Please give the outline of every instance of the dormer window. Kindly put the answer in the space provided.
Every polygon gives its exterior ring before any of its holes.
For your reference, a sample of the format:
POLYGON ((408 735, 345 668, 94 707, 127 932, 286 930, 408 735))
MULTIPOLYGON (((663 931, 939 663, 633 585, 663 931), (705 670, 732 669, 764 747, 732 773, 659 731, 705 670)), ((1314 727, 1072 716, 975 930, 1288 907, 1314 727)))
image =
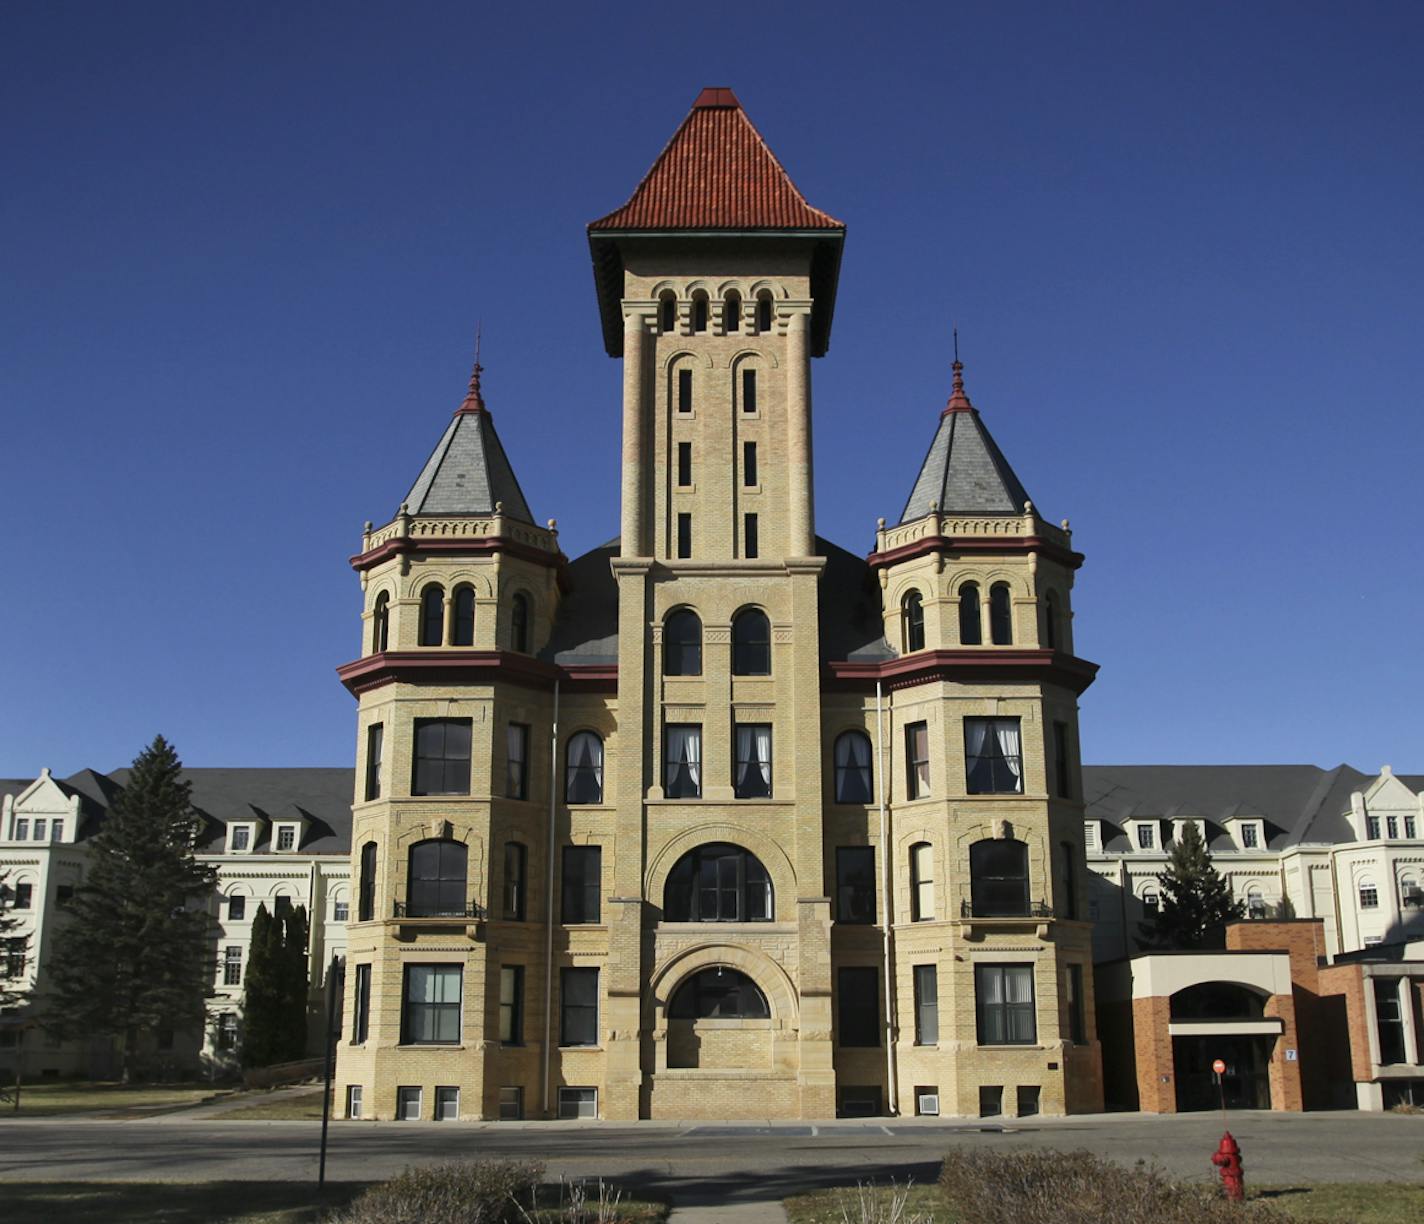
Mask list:
POLYGON ((59 842, 63 841, 63 837, 64 821, 56 819, 51 822, 50 833, 50 842, 59 842))
POLYGON ((1135 836, 1138 849, 1143 850, 1150 850, 1155 849, 1156 842, 1155 825, 1151 823, 1138 823, 1135 828, 1135 836))
POLYGON ((46 819, 41 818, 34 820, 34 840, 42 842, 47 840, 48 823, 46 819))
POLYGON ((251 847, 252 835, 251 825, 242 824, 231 826, 229 848, 231 852, 240 853, 248 851, 251 847))
POLYGON ((279 852, 289 852, 297 849, 298 835, 298 826, 294 824, 281 824, 276 827, 275 842, 275 849, 279 852))
POLYGON ((1380 839, 1381 833, 1381 823, 1379 817, 1375 816, 1367 816, 1365 822, 1366 840, 1376 840, 1380 839))
POLYGON ((1243 849, 1254 849, 1259 848, 1260 840, 1259 826, 1253 822, 1242 823, 1240 830, 1240 841, 1243 849))

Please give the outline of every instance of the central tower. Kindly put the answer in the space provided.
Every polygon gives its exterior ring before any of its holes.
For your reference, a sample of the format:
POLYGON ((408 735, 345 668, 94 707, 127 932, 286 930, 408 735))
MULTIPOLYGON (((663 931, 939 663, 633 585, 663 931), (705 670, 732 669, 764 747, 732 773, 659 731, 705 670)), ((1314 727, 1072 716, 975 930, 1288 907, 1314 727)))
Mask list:
POLYGON ((830 911, 823 884, 817 588, 822 567, 814 533, 810 359, 827 350, 845 227, 807 203, 728 89, 706 88, 627 204, 588 227, 606 349, 623 360, 621 533, 613 567, 618 589, 618 717, 620 742, 643 745, 611 763, 621 797, 612 904, 608 1003, 612 1030, 652 1033, 652 1045, 610 1049, 609 1094, 643 1083, 644 1100, 619 1104, 652 1116, 684 1116, 707 1107, 706 1093, 726 1091, 728 1111, 776 1115, 833 1113, 834 1079, 830 1053, 830 911), (724 975, 732 968, 787 1005, 772 1004, 768 1048, 724 1052, 684 1052, 667 1005, 671 992, 701 970, 724 975), (699 871, 731 906, 715 938, 663 911, 670 875, 699 871), (767 874, 767 912, 747 922, 746 863, 767 874), (749 1080, 751 1064, 772 1072, 749 1080))

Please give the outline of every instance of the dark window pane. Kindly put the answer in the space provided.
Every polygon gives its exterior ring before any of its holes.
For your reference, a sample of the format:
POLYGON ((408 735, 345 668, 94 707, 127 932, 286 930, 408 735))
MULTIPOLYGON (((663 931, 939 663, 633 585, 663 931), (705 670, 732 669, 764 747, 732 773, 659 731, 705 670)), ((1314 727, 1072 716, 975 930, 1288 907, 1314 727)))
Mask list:
POLYGON ((757 328, 759 333, 765 334, 771 331, 773 319, 772 301, 770 295, 764 294, 758 296, 757 307, 757 328))
POLYGON ((674 866, 665 885, 663 919, 670 922, 689 921, 703 922, 770 921, 774 912, 770 877, 760 861, 740 847, 724 843, 709 843, 685 854, 674 866))
POLYGON ((677 485, 684 487, 690 486, 693 482, 692 473, 692 444, 688 442, 679 442, 677 453, 678 457, 677 468, 677 485))
POLYGON ((415 724, 415 762, 412 793, 416 795, 465 794, 469 793, 471 724, 470 719, 416 719, 415 724))
POLYGON ((733 649, 733 675, 768 675, 771 671, 770 628, 769 620, 764 613, 756 609, 749 609, 740 613, 734 618, 732 627, 733 649))
POLYGON ((677 515, 677 543, 676 556, 680 559, 689 559, 692 554, 692 517, 690 513, 682 512, 677 515))
POLYGON ((527 851, 523 843, 509 842, 505 844, 504 869, 503 917, 508 920, 523 921, 525 917, 527 851))
POLYGON ((744 516, 743 531, 744 555, 746 559, 756 559, 759 555, 759 526, 757 513, 745 513, 744 516))
POLYGON ((665 751, 664 774, 664 791, 667 798, 700 798, 702 774, 701 749, 701 726, 693 724, 666 724, 664 736, 665 751))
POLYGON ((743 443, 743 486, 748 487, 755 487, 758 483, 757 458, 757 444, 751 441, 743 443))
POLYGON ((688 413, 692 411, 692 371, 688 369, 679 369, 678 374, 678 412, 688 413))
POLYGON ((502 1044, 518 1045, 523 1043, 523 1010, 524 966, 502 966, 500 977, 499 1018, 499 1038, 502 1044))
POLYGON ((724 330, 727 334, 741 332, 741 298, 735 293, 729 293, 725 299, 723 316, 724 330))
POLYGON ((528 598, 520 592, 514 596, 511 608, 511 650, 526 654, 529 650, 530 616, 530 607, 528 598))
POLYGON ((978 1042, 984 1045, 1013 1044, 1032 1044, 1036 1039, 1036 1024, 1032 965, 975 965, 975 977, 978 1042))
POLYGON ((422 593, 419 644, 423 646, 438 646, 443 643, 444 633, 444 589, 436 583, 424 588, 422 593))
POLYGON ((507 761, 506 796, 515 799, 528 799, 528 758, 530 730, 526 724, 510 723, 507 728, 507 761))
POLYGON ((871 744, 868 735, 858 731, 847 731, 838 736, 834 747, 835 795, 837 803, 864 804, 872 802, 871 744))
POLYGON ((1075 1044, 1084 1044, 1086 1040, 1085 1007, 1083 992, 1083 970, 1081 965, 1071 963, 1067 968, 1065 983, 1069 1025, 1069 1038, 1075 1044))
POLYGON ((743 371, 742 392, 742 408, 745 413, 754 413, 758 410, 757 391, 757 371, 753 369, 747 369, 743 371))
POLYGON ((902 614, 904 625, 905 648, 908 653, 925 649, 925 631, 922 598, 919 592, 911 591, 904 598, 902 605, 902 614))
POLYGON ((460 966, 440 965, 407 965, 405 969, 404 998, 402 1021, 402 1044, 455 1044, 460 1039, 461 971, 460 966))
POLYGON ((938 1027, 937 966, 931 964, 913 966, 913 977, 915 1013, 915 1044, 926 1045, 938 1044, 938 1027))
POLYGON ((445 839, 434 839, 416 843, 410 850, 407 902, 407 913, 412 916, 464 915, 467 910, 467 847, 462 843, 445 839))
POLYGON ((844 923, 869 924, 875 922, 875 852, 873 847, 838 847, 836 853, 837 889, 837 921, 844 923))
POLYGON ((358 921, 369 921, 373 919, 374 912, 376 858, 377 847, 373 841, 363 844, 361 855, 358 906, 358 921))
POLYGON ((706 295, 699 295, 693 298, 693 330, 698 333, 705 332, 708 326, 709 304, 706 295))
POLYGON ((930 795, 930 779, 928 729, 925 721, 906 725, 905 729, 906 745, 906 775, 907 797, 912 800, 930 795))
POLYGON ((685 609, 672 613, 665 622, 663 639, 664 673, 668 675, 702 675, 702 625, 695 613, 685 609))
POLYGON ((689 1020, 708 1019, 765 1019, 770 1017, 769 1005, 763 992, 749 977, 734 969, 719 967, 700 971, 682 982, 673 993, 668 1006, 668 1018, 689 1020))
POLYGON ((368 802, 381 797, 382 787, 383 724, 378 723, 368 726, 366 750, 366 765, 364 797, 368 802))
POLYGON ((373 615, 372 652, 382 652, 388 649, 389 637, 389 594, 383 591, 377 596, 373 615))
POLYGON ((577 733, 571 738, 567 751, 566 782, 566 801, 570 804, 598 804, 603 802, 603 743, 595 733, 585 731, 577 733))
POLYGON ((369 1018, 371 983, 371 964, 360 964, 355 967, 355 999, 352 1040, 356 1044, 362 1044, 369 1038, 369 1018))
POLYGON ((475 601, 473 588, 466 586, 462 586, 456 589, 454 600, 454 618, 452 644, 456 646, 472 646, 474 642, 475 616, 475 601))
POLYGON ((1012 643, 1012 612, 1009 588, 1006 584, 999 583, 990 588, 990 615, 991 637, 993 644, 1005 645, 1012 643))
POLYGON ((976 645, 982 643, 982 632, 979 587, 973 582, 962 584, 959 594, 959 627, 960 643, 964 645, 976 645))
POLYGON ((989 793, 1017 793, 1022 791, 1022 761, 1019 718, 966 718, 964 722, 966 751, 966 776, 968 792, 972 794, 989 793))
POLYGON ((560 988, 561 1002, 560 1045, 597 1045, 598 987, 598 970, 594 968, 563 968, 560 972, 560 988))
POLYGON ((601 846, 565 846, 562 857, 562 922, 566 924, 599 923, 601 915, 601 846))
POLYGON ((880 1045, 878 970, 872 967, 849 967, 838 970, 839 1044, 843 1047, 872 1047, 880 1045))
POLYGON ((1057 649, 1059 635, 1058 628, 1059 607, 1056 594, 1050 591, 1045 598, 1044 613, 1044 645, 1050 649, 1057 649))
POLYGON ((769 724, 742 724, 735 727, 734 795, 738 798, 769 798, 772 793, 772 730, 769 724))
POLYGON ((664 293, 660 299, 660 329, 663 334, 670 334, 675 331, 677 316, 677 302, 675 296, 670 293, 664 293))
POLYGON ((973 915, 977 917, 1022 916, 1029 914, 1028 848, 1025 843, 1011 839, 985 839, 970 846, 971 900, 973 915))
POLYGON ((1071 783, 1068 728, 1066 723, 1056 720, 1053 725, 1054 731, 1054 740, 1056 791, 1059 798, 1071 798, 1071 783))

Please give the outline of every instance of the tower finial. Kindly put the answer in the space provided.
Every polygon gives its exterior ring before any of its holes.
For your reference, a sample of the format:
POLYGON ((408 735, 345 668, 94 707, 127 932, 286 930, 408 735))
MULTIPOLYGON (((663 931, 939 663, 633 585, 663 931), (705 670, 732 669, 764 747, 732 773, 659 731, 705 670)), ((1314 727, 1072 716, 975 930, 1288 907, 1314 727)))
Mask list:
POLYGON ((959 357, 957 325, 952 329, 954 358, 952 364, 952 391, 943 413, 958 411, 973 411, 973 406, 964 388, 963 365, 959 357))
POLYGON ((477 323, 475 359, 466 397, 457 412, 484 412, 485 408, 481 390, 481 376, 483 367, 480 362, 480 356, 482 337, 482 320, 477 323))

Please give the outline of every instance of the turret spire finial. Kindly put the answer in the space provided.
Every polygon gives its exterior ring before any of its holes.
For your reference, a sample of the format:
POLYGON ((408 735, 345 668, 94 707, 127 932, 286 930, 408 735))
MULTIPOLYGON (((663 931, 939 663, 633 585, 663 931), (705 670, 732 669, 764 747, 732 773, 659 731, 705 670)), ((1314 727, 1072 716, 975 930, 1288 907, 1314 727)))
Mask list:
POLYGON ((964 388, 963 365, 959 357, 957 325, 952 329, 954 358, 952 364, 952 391, 943 413, 958 411, 973 411, 973 406, 964 388))
POLYGON ((482 320, 477 323, 477 330, 474 363, 466 397, 457 412, 482 412, 486 410, 481 391, 481 376, 483 367, 480 362, 480 356, 482 336, 482 320))

